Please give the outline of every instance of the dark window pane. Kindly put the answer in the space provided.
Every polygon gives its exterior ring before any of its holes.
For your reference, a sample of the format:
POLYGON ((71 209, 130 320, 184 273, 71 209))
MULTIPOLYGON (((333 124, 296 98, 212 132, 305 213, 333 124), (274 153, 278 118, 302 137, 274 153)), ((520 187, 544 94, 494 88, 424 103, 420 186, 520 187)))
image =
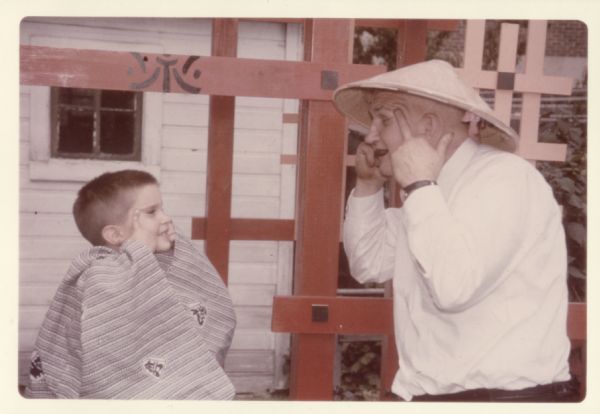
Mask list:
POLYGON ((133 114, 129 113, 106 111, 101 111, 101 116, 100 129, 101 133, 100 142, 100 150, 102 153, 123 154, 132 154, 134 150, 133 141, 135 125, 133 114))
POLYGON ((58 151, 68 153, 89 153, 93 152, 93 111, 85 111, 65 109, 61 109, 59 114, 58 127, 58 151))
POLYGON ((59 104, 64 104, 80 106, 85 107, 90 107, 90 108, 94 106, 94 90, 86 89, 63 88, 59 88, 59 104))
POLYGON ((104 108, 132 109, 134 109, 134 102, 135 94, 131 92, 123 91, 102 91, 101 98, 101 107, 104 108))

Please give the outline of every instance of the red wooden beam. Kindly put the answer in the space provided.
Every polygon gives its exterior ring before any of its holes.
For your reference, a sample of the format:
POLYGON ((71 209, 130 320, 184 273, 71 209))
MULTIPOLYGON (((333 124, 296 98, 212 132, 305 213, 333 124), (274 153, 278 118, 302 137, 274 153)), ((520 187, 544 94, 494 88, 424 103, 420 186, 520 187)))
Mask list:
POLYGON ((317 334, 376 334, 389 335, 393 334, 393 303, 391 298, 340 297, 325 296, 275 296, 273 302, 272 331, 277 332, 306 333, 317 334), (316 312, 326 308, 328 316, 326 321, 312 321, 313 306, 316 312))
MULTIPOLYGON (((337 288, 341 200, 346 134, 345 120, 337 112, 330 102, 317 102, 313 100, 302 102, 298 158, 298 187, 297 220, 297 237, 295 261, 294 293, 301 295, 317 295, 334 296, 337 288)), ((290 398, 302 400, 331 400, 333 396, 333 362, 336 345, 335 335, 292 334, 291 351, 290 398)), ((322 63, 328 67, 350 64, 352 58, 353 20, 318 19, 307 21, 304 27, 305 60, 322 63)), ((329 76, 326 80, 331 89, 345 82, 340 77, 329 76)))
POLYGON ((382 28, 401 29, 409 22, 425 22, 429 30, 454 31, 458 29, 459 20, 430 19, 426 20, 422 19, 356 19, 354 24, 358 27, 369 27, 382 28))
POLYGON ((246 96, 324 100, 330 100, 334 89, 322 83, 328 73, 340 84, 369 77, 385 71, 383 66, 298 62, 271 60, 243 59, 230 56, 213 56, 209 57, 178 55, 168 55, 76 49, 66 49, 32 46, 21 46, 20 63, 20 84, 82 88, 204 94, 226 96, 246 96))
MULTIPOLYGON (((272 331, 276 332, 309 333, 366 334, 375 334, 394 335, 392 316, 393 302, 392 298, 346 297, 316 296, 275 296, 273 303, 272 331), (329 309, 329 320, 325 322, 312 322, 311 317, 311 309, 314 304, 326 305, 329 309)), ((586 340, 587 334, 586 303, 569 303, 567 323, 568 335, 571 340, 586 340)))
MULTIPOLYGON (((230 240, 262 240, 285 241, 291 241, 295 240, 295 220, 265 219, 243 219, 231 218, 229 226, 229 236, 230 240)), ((206 218, 192 218, 192 239, 201 240, 206 238, 206 218)))
POLYGON ((587 337, 587 308, 586 303, 573 302, 569 304, 568 313, 567 328, 568 336, 573 340, 585 340, 587 337))
MULTIPOLYGON (((211 261, 223 279, 227 284, 228 276, 230 237, 231 195, 232 187, 233 156, 235 97, 211 95, 209 102, 209 113, 207 167, 206 229, 206 252, 211 261)), ((236 56, 237 49, 238 22, 232 19, 213 19, 212 54, 219 56, 236 56)))

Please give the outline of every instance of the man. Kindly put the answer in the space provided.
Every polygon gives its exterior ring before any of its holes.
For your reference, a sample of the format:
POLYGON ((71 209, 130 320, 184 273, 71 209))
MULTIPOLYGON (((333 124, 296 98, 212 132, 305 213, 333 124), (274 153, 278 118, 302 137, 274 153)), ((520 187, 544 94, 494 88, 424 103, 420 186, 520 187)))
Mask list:
POLYGON ((512 153, 519 143, 517 133, 498 119, 473 88, 462 82, 448 63, 434 60, 414 65, 338 88, 333 97, 338 110, 370 129, 356 155, 357 184, 349 198, 344 227, 344 244, 353 276, 360 282, 393 280, 395 336, 400 367, 393 380, 392 391, 405 400, 506 401, 560 401, 577 399, 575 382, 570 377, 568 361, 570 342, 565 331, 568 300, 566 281, 566 249, 560 209, 549 186, 532 165, 512 153), (384 208, 382 186, 391 177, 401 186, 402 208, 384 208))

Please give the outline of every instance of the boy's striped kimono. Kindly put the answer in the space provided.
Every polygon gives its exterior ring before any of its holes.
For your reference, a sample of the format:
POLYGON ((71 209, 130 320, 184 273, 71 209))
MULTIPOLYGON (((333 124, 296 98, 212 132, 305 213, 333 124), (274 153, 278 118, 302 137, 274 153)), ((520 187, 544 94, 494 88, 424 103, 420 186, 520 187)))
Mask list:
POLYGON ((233 305, 226 287, 206 257, 195 249, 189 240, 179 234, 170 252, 154 254, 139 241, 126 241, 120 252, 104 247, 93 247, 74 259, 51 304, 39 333, 32 359, 29 384, 25 396, 33 398, 154 399, 232 399, 235 389, 221 366, 231 342, 235 325, 233 305))

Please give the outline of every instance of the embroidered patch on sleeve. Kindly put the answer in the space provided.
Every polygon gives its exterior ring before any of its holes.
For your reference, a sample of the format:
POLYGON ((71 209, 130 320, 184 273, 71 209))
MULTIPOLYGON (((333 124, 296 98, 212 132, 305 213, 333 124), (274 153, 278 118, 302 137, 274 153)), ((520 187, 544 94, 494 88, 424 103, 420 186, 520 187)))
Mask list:
POLYGON ((30 378, 32 382, 38 382, 43 380, 44 376, 44 372, 43 372, 41 359, 37 351, 34 351, 31 358, 30 367, 30 378))
POLYGON ((161 377, 161 372, 165 366, 165 361, 161 359, 155 358, 149 358, 145 361, 144 366, 145 370, 152 375, 157 378, 161 377))
POLYGON ((207 315, 207 309, 205 305, 201 303, 198 303, 190 305, 189 304, 188 309, 189 309, 199 325, 199 326, 203 326, 205 322, 207 315))

